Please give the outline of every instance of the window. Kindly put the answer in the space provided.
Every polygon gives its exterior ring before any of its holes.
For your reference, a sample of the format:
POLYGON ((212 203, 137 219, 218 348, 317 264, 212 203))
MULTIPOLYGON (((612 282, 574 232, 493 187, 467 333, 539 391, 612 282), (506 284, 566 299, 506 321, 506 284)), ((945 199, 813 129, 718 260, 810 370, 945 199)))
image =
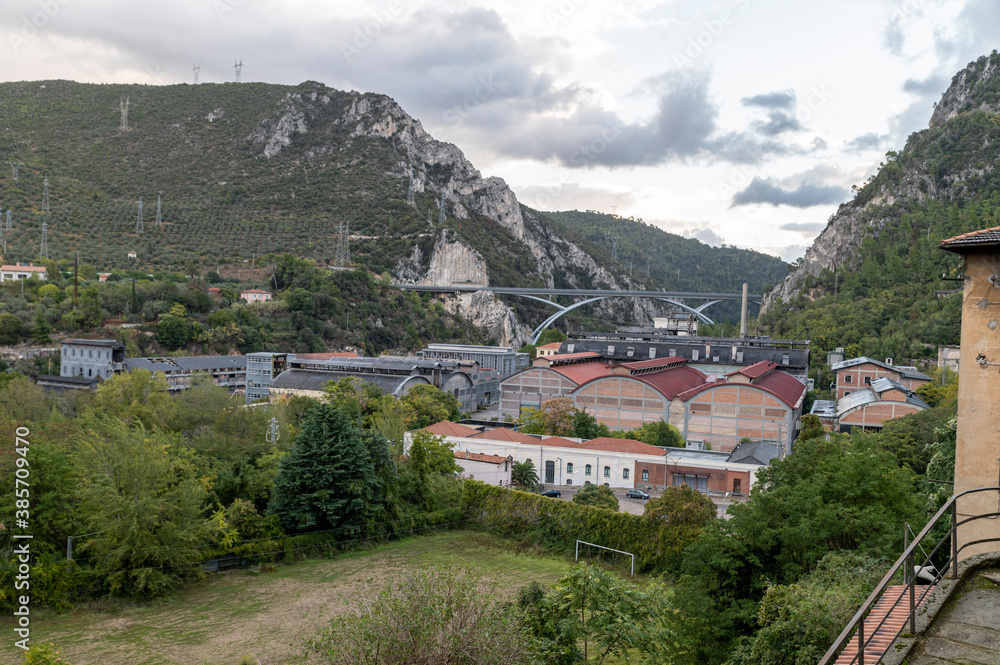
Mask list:
POLYGON ((590 464, 586 464, 588 465, 585 465, 585 473, 586 477, 591 475, 592 467, 590 464))
POLYGON ((90 368, 89 367, 87 371, 88 373, 88 377, 92 377, 92 369, 90 368))
POLYGON ((626 467, 624 470, 623 468, 623 472, 622 476, 624 480, 628 480, 630 475, 630 470, 626 467))
POLYGON ((566 484, 568 485, 572 485, 572 480, 571 478, 567 478, 566 480, 566 484))
POLYGON ((566 473, 569 474, 573 473, 573 463, 567 463, 566 468, 566 473))
POLYGON ((851 391, 845 391, 844 394, 845 397, 851 394, 851 391))
POLYGON ((852 376, 848 374, 844 376, 844 383, 848 384, 852 383, 852 376))
POLYGON ((90 358, 93 358, 93 350, 91 349, 90 348, 89 353, 88 357, 90 358))
POLYGON ((642 480, 645 481, 649 481, 649 473, 648 469, 643 469, 641 475, 642 480))
POLYGON ((871 383, 872 377, 868 376, 865 376, 864 378, 864 382, 866 385, 870 385, 871 383))
POLYGON ((691 354, 691 358, 694 362, 695 361, 699 360, 699 351, 697 350, 692 350, 691 354))
POLYGON ((605 478, 610 478, 611 476, 611 471, 609 466, 605 466, 604 469, 604 474, 603 474, 605 478))
POLYGON ((782 359, 782 365, 788 365, 789 363, 789 354, 783 354, 782 359))
POLYGON ((609 356, 613 356, 615 351, 615 346, 610 344, 607 348, 607 353, 609 356))
POLYGON ((649 350, 649 358, 653 360, 656 356, 656 348, 652 346, 649 350))

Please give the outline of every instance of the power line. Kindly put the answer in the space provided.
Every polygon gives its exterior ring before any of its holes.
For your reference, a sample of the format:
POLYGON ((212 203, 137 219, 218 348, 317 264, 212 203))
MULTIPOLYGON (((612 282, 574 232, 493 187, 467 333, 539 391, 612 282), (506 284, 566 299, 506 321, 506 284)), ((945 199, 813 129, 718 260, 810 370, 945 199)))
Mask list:
POLYGON ((42 211, 47 213, 49 210, 49 181, 48 176, 44 178, 43 190, 42 211))
POLYGON ((194 74, 194 84, 197 85, 199 80, 199 76, 200 70, 201 69, 200 64, 196 64, 192 69, 192 70, 194 74))
POLYGON ((241 82, 241 78, 242 70, 244 66, 241 58, 237 64, 234 60, 234 65, 233 67, 235 71, 235 82, 241 82))
POLYGON ((605 233, 605 238, 611 243, 612 249, 612 260, 617 260, 618 256, 618 242, 620 241, 620 237, 610 235, 609 233, 605 233))
POLYGON ((162 215, 161 198, 158 194, 156 213, 155 224, 159 227, 162 223, 162 215))
POLYGON ((144 230, 143 223, 143 204, 141 196, 138 203, 138 213, 135 230, 135 234, 142 234, 144 230))
POLYGON ((47 235, 47 222, 43 220, 42 227, 42 233, 41 244, 40 248, 39 255, 47 259, 48 258, 47 235))
POLYGON ((13 171, 13 181, 16 182, 19 180, 19 162, 7 162, 12 167, 13 171))

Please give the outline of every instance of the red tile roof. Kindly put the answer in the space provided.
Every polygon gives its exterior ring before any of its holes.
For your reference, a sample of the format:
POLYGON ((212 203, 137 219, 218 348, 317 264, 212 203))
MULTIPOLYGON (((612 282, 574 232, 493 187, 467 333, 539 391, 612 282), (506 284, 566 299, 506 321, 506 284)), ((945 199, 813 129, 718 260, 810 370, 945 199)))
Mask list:
POLYGON ((329 353, 299 353, 295 354, 296 359, 319 360, 328 360, 334 358, 358 358, 362 356, 355 352, 331 352, 329 353))
POLYGON ((46 272, 47 268, 43 266, 25 265, 0 265, 0 270, 6 271, 25 272, 46 272))
POLYGON ((603 362, 589 362, 585 363, 553 366, 548 369, 559 373, 572 381, 578 385, 581 385, 593 379, 605 376, 609 376, 611 372, 611 367, 603 362))
POLYGON ((763 388, 777 397, 791 407, 795 407, 802 399, 807 391, 807 387, 802 381, 783 371, 774 371, 754 381, 753 386, 763 388))
POLYGON ((477 453, 472 453, 464 451, 453 451, 454 456, 458 459, 462 459, 499 465, 507 461, 507 458, 502 456, 477 453))
POLYGON ((248 293, 266 294, 271 295, 271 292, 265 290, 257 289, 247 289, 249 290, 245 290, 241 291, 241 294, 248 293))
POLYGON ((506 441, 536 445, 542 445, 539 438, 518 432, 508 428, 498 428, 496 429, 475 434, 471 438, 480 438, 495 441, 506 441))
POLYGON ((771 361, 761 361, 742 368, 726 375, 731 376, 736 374, 740 374, 752 379, 756 379, 764 375, 778 367, 778 363, 771 361))
POLYGON ((550 436, 541 440, 542 445, 548 445, 567 448, 576 447, 580 442, 570 440, 559 436, 550 436))
POLYGON ((477 429, 449 421, 442 421, 422 429, 437 436, 471 437, 479 433, 477 429))
POLYGON ((631 454, 636 454, 660 456, 664 456, 666 452, 662 449, 642 442, 628 439, 622 439, 607 437, 601 437, 578 444, 574 447, 579 449, 598 450, 631 454))
POLYGON ((545 360, 552 363, 556 362, 587 358, 601 358, 600 354, 596 352, 576 352, 578 353, 557 354, 543 357, 545 360))
POLYGON ((942 241, 939 245, 940 248, 950 251, 955 251, 961 248, 973 246, 981 246, 1000 245, 1000 226, 989 228, 958 235, 942 241))
POLYGON ((559 349, 561 346, 561 342, 554 342, 550 343, 536 347, 536 349, 559 349))
POLYGON ((686 362, 685 358, 678 356, 669 356, 663 358, 624 363, 620 366, 633 370, 641 370, 660 366, 677 364, 686 362))

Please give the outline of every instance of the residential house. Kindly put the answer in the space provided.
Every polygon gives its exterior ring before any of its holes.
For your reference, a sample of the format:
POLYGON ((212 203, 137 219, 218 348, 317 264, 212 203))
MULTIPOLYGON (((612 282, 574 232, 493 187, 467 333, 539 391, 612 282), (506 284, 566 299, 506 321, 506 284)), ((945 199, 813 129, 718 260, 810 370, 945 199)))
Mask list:
POLYGON ((858 390, 868 388, 872 382, 880 378, 888 378, 898 382, 910 391, 914 391, 921 385, 930 381, 930 377, 911 366, 894 366, 889 358, 884 362, 863 356, 834 363, 831 368, 835 373, 835 396, 838 400, 858 390))
POLYGON ((35 277, 40 280, 47 280, 47 269, 43 266, 35 266, 32 262, 25 265, 18 262, 13 265, 0 265, 0 282, 12 280, 16 281, 29 279, 35 277))
POLYGON ((556 355, 560 353, 561 342, 554 342, 543 345, 537 346, 535 350, 536 354, 536 357, 547 357, 556 355))
POLYGON ((252 289, 248 290, 240 291, 240 298, 244 300, 248 303, 263 302, 272 300, 273 294, 269 291, 258 289, 252 289))

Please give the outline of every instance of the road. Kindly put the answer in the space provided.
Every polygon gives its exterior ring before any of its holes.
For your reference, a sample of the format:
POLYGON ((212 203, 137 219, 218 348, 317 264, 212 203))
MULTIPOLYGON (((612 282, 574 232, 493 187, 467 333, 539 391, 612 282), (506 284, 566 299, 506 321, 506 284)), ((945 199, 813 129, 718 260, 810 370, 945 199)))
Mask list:
MULTIPOLYGON (((644 500, 628 498, 625 496, 626 488, 612 488, 612 491, 618 499, 620 512, 624 512, 636 515, 643 515, 646 503, 644 500)), ((720 497, 711 497, 717 508, 718 517, 727 519, 730 517, 727 513, 729 506, 738 502, 731 499, 724 500, 720 497)), ((571 501, 576 492, 580 490, 583 486, 553 486, 552 489, 557 489, 561 492, 561 496, 558 500, 571 501)), ((661 493, 650 492, 651 499, 658 497, 661 493)))

